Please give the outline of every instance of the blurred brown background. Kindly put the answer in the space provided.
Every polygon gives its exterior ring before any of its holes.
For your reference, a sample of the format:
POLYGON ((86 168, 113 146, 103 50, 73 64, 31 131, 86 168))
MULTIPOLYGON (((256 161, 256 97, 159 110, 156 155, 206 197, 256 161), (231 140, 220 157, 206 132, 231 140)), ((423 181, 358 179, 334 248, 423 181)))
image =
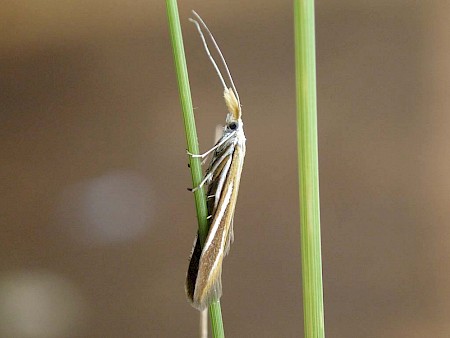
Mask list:
MULTIPOLYGON (((27 338, 81 337, 197 337, 198 313, 186 303, 183 284, 196 227, 193 197, 185 189, 191 185, 185 150, 185 142, 164 1, 3 1, 0 14, 0 265, 0 337, 27 338)), ((450 287, 450 213, 448 209, 450 185, 449 122, 450 36, 447 1, 323 1, 316 3, 320 169, 326 333, 328 337, 450 337, 450 287)), ((208 22, 229 63, 243 103, 248 148, 235 221, 235 242, 224 266, 222 307, 227 337, 301 337, 303 333, 300 275, 292 17, 292 1, 184 1, 179 3, 201 150, 212 146, 215 126, 226 118, 221 86, 206 57, 194 26, 187 21, 193 8, 208 22)))

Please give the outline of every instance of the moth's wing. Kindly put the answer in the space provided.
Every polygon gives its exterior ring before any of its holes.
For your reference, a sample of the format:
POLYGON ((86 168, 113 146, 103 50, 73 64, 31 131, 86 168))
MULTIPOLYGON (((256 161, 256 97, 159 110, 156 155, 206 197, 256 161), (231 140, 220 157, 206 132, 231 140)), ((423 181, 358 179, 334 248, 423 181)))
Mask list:
POLYGON ((228 255, 232 242, 233 244, 234 238, 234 227, 233 229, 234 221, 234 215, 233 215, 229 229, 226 241, 224 254, 227 255, 228 255))
POLYGON ((222 192, 222 190, 228 175, 232 161, 232 151, 227 150, 228 156, 222 157, 222 161, 216 166, 216 170, 212 174, 212 179, 209 185, 208 190, 208 196, 212 196, 212 198, 208 199, 207 202, 208 215, 212 216, 215 214, 222 192))
MULTIPOLYGON (((219 197, 222 193, 223 186, 224 186, 231 166, 232 160, 231 156, 230 155, 230 160, 224 165, 223 169, 217 179, 217 183, 215 187, 215 195, 219 197)), ((227 234, 226 239, 224 254, 225 256, 228 255, 231 245, 232 244, 234 240, 234 236, 233 225, 234 213, 231 218, 231 223, 227 234)), ((216 198, 213 202, 214 202, 214 209, 217 208, 219 202, 216 198)))
POLYGON ((212 219, 210 229, 200 258, 200 262, 194 294, 194 306, 200 309, 205 308, 211 301, 219 299, 222 295, 221 276, 223 258, 229 248, 233 235, 230 231, 232 224, 234 213, 243 161, 243 154, 238 146, 233 154, 233 158, 231 166, 226 178, 220 195, 220 199, 212 219))
POLYGON ((221 282, 222 263, 224 255, 226 242, 231 221, 229 210, 232 206, 230 200, 233 194, 233 181, 226 184, 222 192, 222 197, 216 210, 205 245, 201 254, 200 259, 193 300, 193 305, 199 309, 203 309, 214 300, 220 299, 222 293, 221 282))
MULTIPOLYGON (((213 179, 208 190, 208 196, 211 195, 215 197, 207 200, 208 212, 209 215, 214 215, 217 208, 215 201, 216 200, 215 195, 220 196, 232 161, 232 152, 229 155, 222 159, 221 163, 217 163, 216 169, 213 174, 213 179)), ((198 233, 192 250, 186 281, 186 293, 193 306, 200 309, 204 308, 207 305, 201 304, 194 300, 194 296, 198 274, 199 273, 200 259, 202 252, 198 233)), ((220 296, 221 292, 220 276, 217 284, 212 285, 215 291, 211 292, 220 296)), ((213 221, 211 217, 210 228, 213 221)))
POLYGON ((185 289, 186 287, 186 293, 191 304, 193 301, 195 287, 201 254, 201 249, 200 242, 198 234, 197 234, 191 254, 190 259, 188 271, 187 275, 185 289))
MULTIPOLYGON (((236 172, 231 174, 235 174, 236 179, 235 182, 235 198, 237 198, 240 181, 241 172, 242 172, 243 163, 245 155, 245 143, 242 145, 238 145, 236 148, 236 153, 233 155, 236 155, 236 159, 237 159, 241 162, 232 169, 236 171, 236 172)), ((234 209, 231 217, 231 221, 228 233, 225 249, 225 255, 228 255, 231 245, 234 241, 234 209)))
MULTIPOLYGON (((196 283, 198 278, 200 261, 202 261, 203 265, 207 255, 202 256, 202 253, 199 236, 196 236, 190 259, 186 282, 186 293, 190 302, 197 308, 202 309, 209 304, 211 300, 220 298, 222 293, 221 278, 221 271, 223 256, 228 254, 230 249, 230 245, 234 239, 233 228, 233 220, 231 220, 230 228, 227 234, 223 234, 226 236, 224 253, 219 262, 218 263, 218 270, 209 278, 213 278, 212 283, 202 283, 206 286, 212 288, 209 292, 210 295, 205 298, 205 300, 200 302, 198 299, 194 299, 194 296, 196 288, 196 283), (200 303, 206 304, 204 306, 200 303)), ((209 255, 219 254, 219 251, 212 253, 210 250, 209 255)), ((200 276, 204 274, 203 268, 200 276)))
MULTIPOLYGON (((232 169, 230 174, 235 176, 235 188, 234 195, 235 193, 234 199, 237 199, 243 165, 246 151, 245 144, 245 140, 242 142, 237 142, 237 146, 235 147, 235 151, 233 155, 235 162, 236 160, 236 165, 232 169)), ((234 241, 234 207, 231 217, 231 223, 229 228, 227 240, 225 250, 225 255, 228 255, 231 245, 234 241)))

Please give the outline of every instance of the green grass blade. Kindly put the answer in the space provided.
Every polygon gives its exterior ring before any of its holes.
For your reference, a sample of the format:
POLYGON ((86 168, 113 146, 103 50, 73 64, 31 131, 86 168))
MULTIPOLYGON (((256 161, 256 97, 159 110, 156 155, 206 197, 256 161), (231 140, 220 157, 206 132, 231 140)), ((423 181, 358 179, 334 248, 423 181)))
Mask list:
MULTIPOLYGON (((188 151, 192 153, 199 154, 199 149, 198 142, 193 111, 192 102, 182 36, 177 4, 176 0, 166 0, 167 12, 173 51, 178 84, 186 137, 188 151)), ((204 188, 195 191, 194 195, 198 221, 200 241, 203 246, 208 233, 207 210, 204 188)), ((209 307, 209 312, 211 321, 213 337, 224 338, 224 332, 221 313, 220 302, 218 301, 213 303, 209 307)), ((189 157, 193 187, 198 186, 202 179, 201 159, 189 157)))
POLYGON ((302 270, 305 337, 306 338, 325 338, 324 323, 322 275, 320 225, 320 212, 318 162, 317 127, 315 44, 314 15, 314 0, 294 0, 295 50, 297 96, 297 125, 300 196, 301 231, 302 270))

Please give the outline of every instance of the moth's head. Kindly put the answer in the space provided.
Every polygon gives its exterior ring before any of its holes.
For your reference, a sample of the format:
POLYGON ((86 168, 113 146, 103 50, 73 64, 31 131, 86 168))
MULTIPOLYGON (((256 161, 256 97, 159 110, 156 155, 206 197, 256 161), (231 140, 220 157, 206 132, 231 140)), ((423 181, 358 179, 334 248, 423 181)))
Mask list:
POLYGON ((227 116, 226 122, 227 124, 228 125, 233 122, 242 124, 241 118, 242 114, 241 108, 240 104, 235 95, 233 89, 229 88, 224 90, 224 98, 229 112, 227 116))

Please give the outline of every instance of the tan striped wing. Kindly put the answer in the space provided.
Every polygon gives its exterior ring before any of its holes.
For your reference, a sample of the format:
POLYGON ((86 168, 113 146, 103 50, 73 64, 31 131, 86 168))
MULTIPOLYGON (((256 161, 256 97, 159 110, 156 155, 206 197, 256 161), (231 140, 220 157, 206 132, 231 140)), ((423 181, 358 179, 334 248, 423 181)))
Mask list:
POLYGON ((203 250, 200 249, 200 244, 197 237, 189 267, 186 287, 188 296, 194 307, 201 309, 206 308, 211 302, 220 298, 222 293, 221 280, 222 263, 224 256, 228 253, 233 237, 233 231, 232 226, 236 202, 245 153, 245 144, 238 144, 235 147, 234 152, 224 159, 220 166, 221 170, 214 174, 214 178, 210 185, 209 193, 213 192, 219 196, 216 204, 215 199, 208 200, 208 208, 213 211, 208 234, 203 250))

